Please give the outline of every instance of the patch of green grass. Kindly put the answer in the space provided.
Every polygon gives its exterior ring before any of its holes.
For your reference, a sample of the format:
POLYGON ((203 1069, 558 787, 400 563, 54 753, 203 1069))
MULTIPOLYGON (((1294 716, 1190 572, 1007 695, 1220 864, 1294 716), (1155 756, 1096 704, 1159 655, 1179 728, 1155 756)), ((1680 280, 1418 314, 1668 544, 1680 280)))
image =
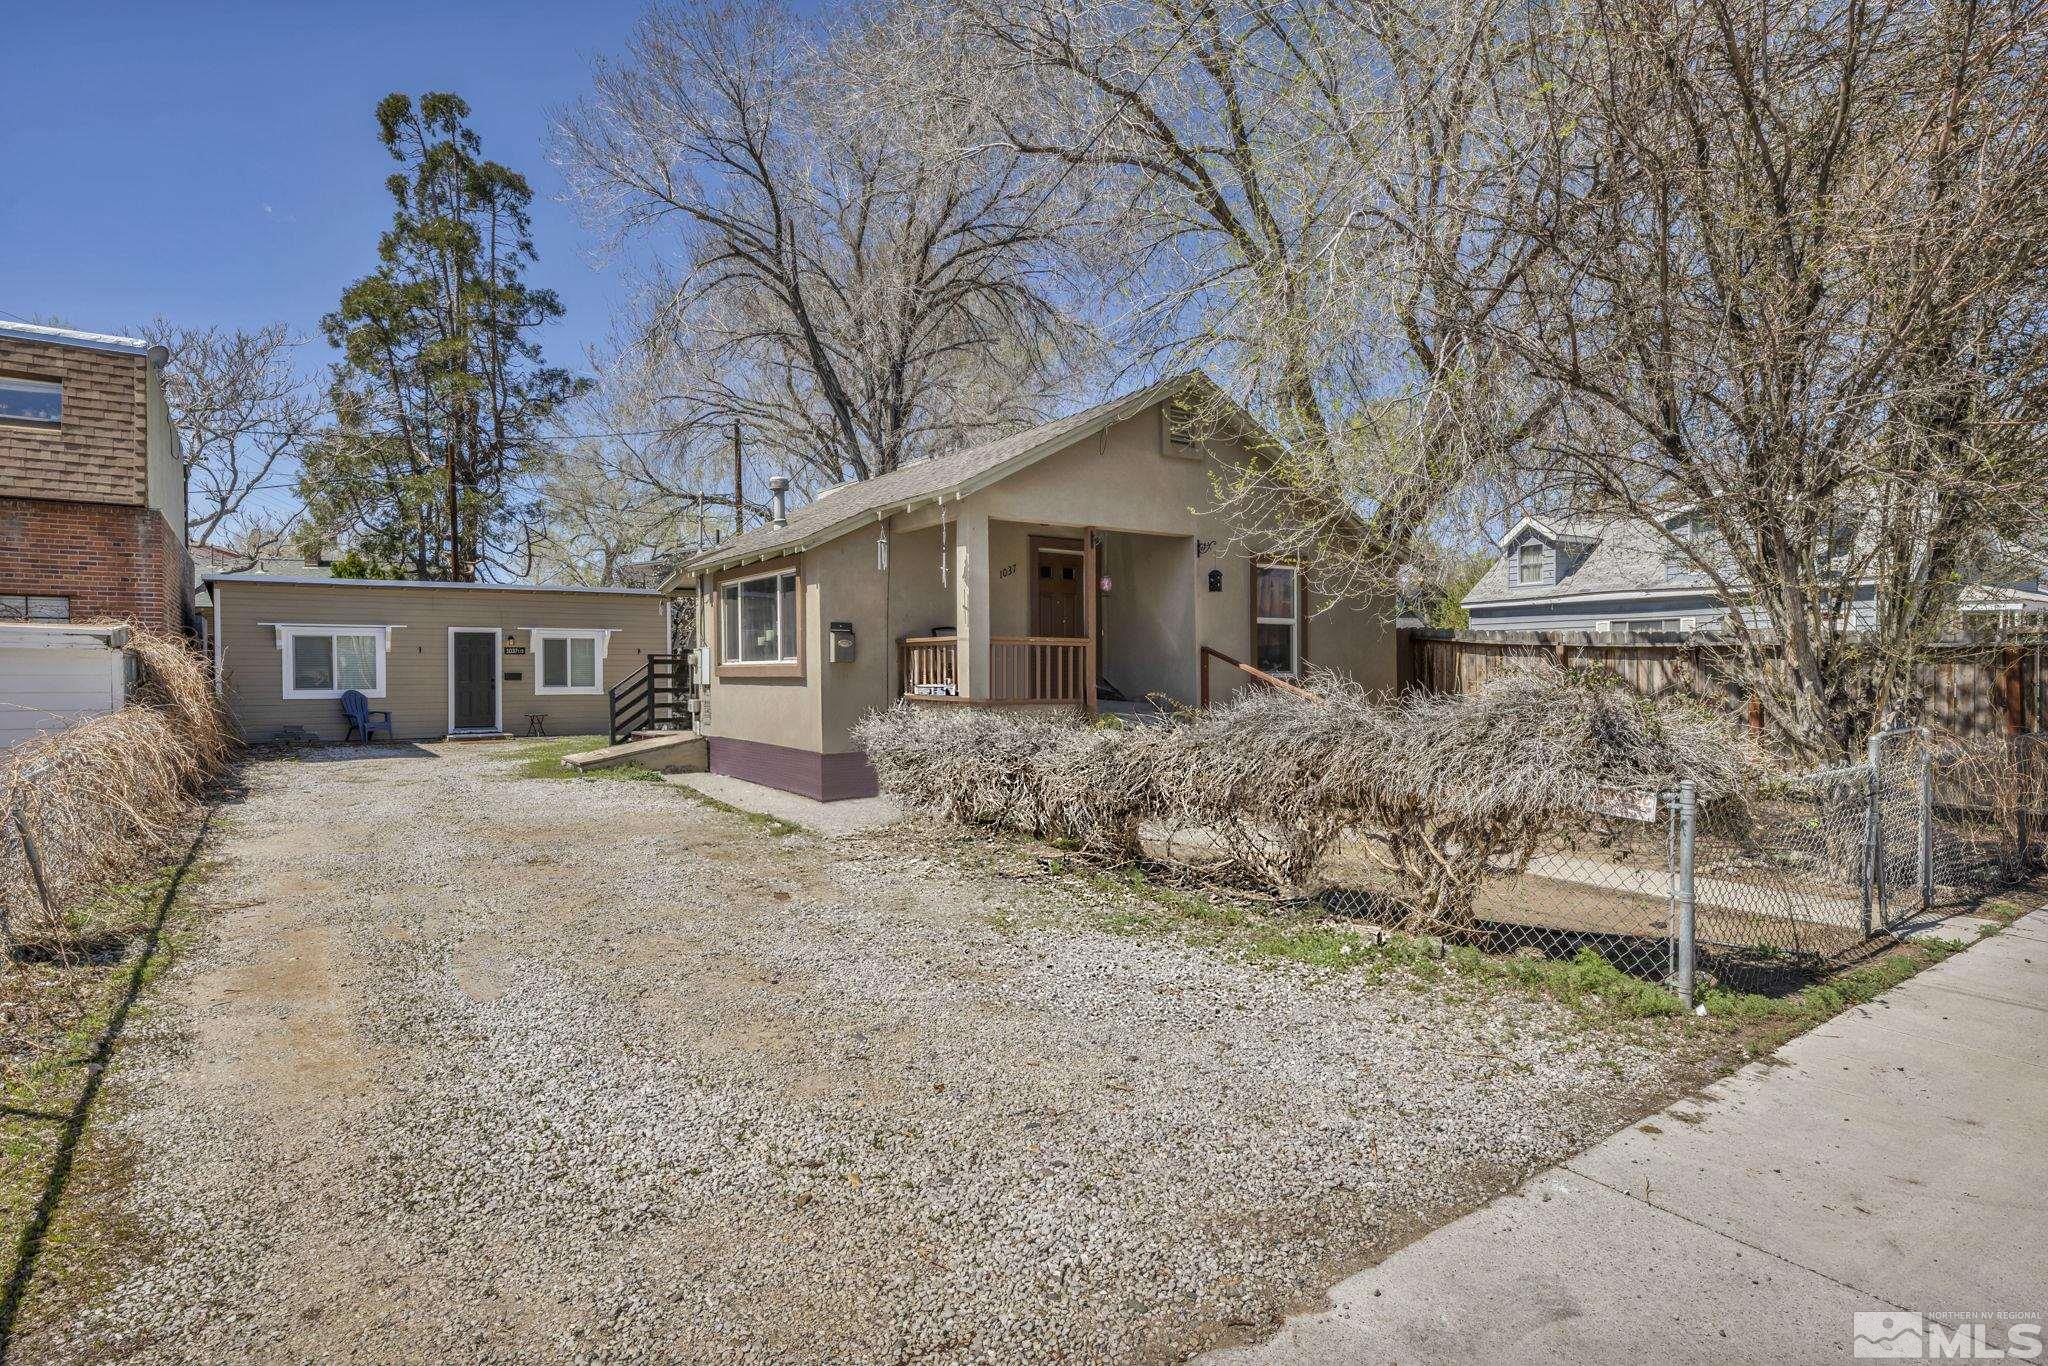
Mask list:
MULTIPOLYGON (((1505 985, 1554 998, 1588 1015, 1633 1020, 1681 1016, 1685 1008, 1674 993, 1621 971, 1589 948, 1570 961, 1502 957, 1404 934, 1365 933, 1327 922, 1318 911, 1287 905, 1265 908, 1214 894, 1157 883, 1141 868, 1083 869, 1075 873, 1099 890, 1126 894, 1127 899, 1096 916, 1097 926, 1123 936, 1166 935, 1240 954, 1253 961, 1297 964, 1333 973, 1363 972, 1378 981, 1397 975, 1425 983, 1454 978, 1464 983, 1505 985)), ((1056 876, 1066 872, 1064 861, 1052 860, 1047 869, 1056 876)))
MULTIPOLYGON (((1277 965, 1292 964, 1331 974, 1364 974, 1371 980, 1453 992, 1509 988, 1566 1005, 1590 1024, 1663 1021, 1708 1043, 1744 1044, 1743 1056, 1753 1056, 1844 1010, 1873 998, 1967 946, 1956 940, 1923 940, 1782 997, 1764 997, 1708 988, 1697 997, 1706 1015, 1689 1013, 1675 991, 1622 970, 1588 946, 1568 960, 1490 954, 1477 947, 1447 944, 1435 939, 1336 923, 1319 908, 1236 897, 1224 890, 1165 884, 1143 867, 1103 867, 1084 860, 1042 856, 1034 862, 1048 879, 1097 892, 1089 921, 1096 929, 1124 937, 1171 937, 1189 945, 1277 965)), ((1979 935, 1994 933, 2024 908, 1986 906, 1994 924, 1979 935)), ((971 862, 981 858, 993 872, 1005 871, 970 844, 960 843, 955 853, 971 862)))
POLYGON ((660 781, 661 775, 640 765, 622 764, 585 772, 565 765, 562 759, 608 747, 608 739, 587 736, 544 741, 512 751, 511 757, 519 761, 511 776, 520 778, 569 779, 584 778, 623 781, 660 781))
POLYGON ((1943 939, 1924 939, 1867 965, 1843 972, 1796 993, 1777 998, 1713 988, 1700 995, 1709 1017, 1759 1023, 1787 1023, 1802 1029, 1817 1024, 1857 1005, 1865 1004, 1925 969, 1968 947, 1962 941, 1943 939))
POLYGON ((673 790, 705 807, 738 817, 775 837, 780 837, 808 833, 802 825, 763 813, 749 811, 732 805, 686 785, 669 784, 673 790))
POLYGON ((71 934, 102 946, 99 952, 65 971, 58 990, 77 994, 87 1005, 55 1035, 41 1041, 36 1057, 0 1085, 0 1312, 0 1358, 29 1330, 75 1317, 75 1309, 115 1284, 141 1236, 123 1210, 122 1193, 129 1176, 127 1152, 97 1137, 104 1083, 117 1061, 120 1042, 159 977, 175 962, 197 931, 201 891, 218 866, 198 858, 196 842, 186 861, 82 903, 66 916, 71 934), (106 952, 110 935, 126 952, 106 952))
POLYGON ((807 833, 804 826, 776 817, 737 807, 683 784, 664 783, 663 775, 638 764, 621 764, 583 772, 562 763, 563 758, 607 747, 605 737, 574 737, 542 742, 515 750, 510 757, 518 761, 510 776, 517 778, 554 779, 578 779, 661 783, 670 790, 698 804, 740 818, 775 837, 807 833))

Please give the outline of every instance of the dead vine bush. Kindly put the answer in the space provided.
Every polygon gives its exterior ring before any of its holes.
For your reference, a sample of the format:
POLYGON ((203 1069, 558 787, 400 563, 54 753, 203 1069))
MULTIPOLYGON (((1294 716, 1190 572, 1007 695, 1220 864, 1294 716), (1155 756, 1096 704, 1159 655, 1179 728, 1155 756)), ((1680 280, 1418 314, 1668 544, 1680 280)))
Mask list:
POLYGON ((138 663, 138 682, 130 706, 17 745, 0 757, 0 949, 11 960, 17 933, 61 941, 63 907, 126 880, 174 852, 186 831, 199 793, 228 760, 233 742, 201 659, 181 637, 138 629, 129 641, 138 663), (22 837, 24 831, 35 852, 42 889, 22 837))
POLYGON ((1369 855, 1397 879, 1407 911, 1404 928, 1461 936, 1473 933, 1475 898, 1487 879, 1518 874, 1543 846, 1587 830, 1603 794, 1654 791, 1691 777, 1705 801, 1746 793, 1758 766, 1747 740, 1720 718, 1682 700, 1645 700, 1608 675, 1546 669, 1497 677, 1475 694, 1378 701, 1355 683, 1325 672, 1308 680, 1315 700, 1251 688, 1207 712, 1185 712, 1165 725, 1107 728, 972 708, 929 708, 906 703, 868 716, 856 732, 885 789, 915 808, 955 821, 1005 825, 1064 840, 1112 862, 1139 859, 1141 828, 1164 837, 1165 857, 1199 872, 1287 893, 1312 885, 1324 860, 1346 837, 1361 837, 1369 855))

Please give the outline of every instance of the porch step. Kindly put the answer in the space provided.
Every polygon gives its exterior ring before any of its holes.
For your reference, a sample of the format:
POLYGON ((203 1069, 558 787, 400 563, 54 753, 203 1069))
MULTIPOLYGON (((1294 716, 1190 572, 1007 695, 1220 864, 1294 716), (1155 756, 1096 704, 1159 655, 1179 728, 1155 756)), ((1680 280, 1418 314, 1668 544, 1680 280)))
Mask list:
POLYGON ((650 738, 635 738, 624 743, 565 757, 561 763, 575 770, 588 771, 624 764, 636 764, 657 772, 702 772, 708 769, 708 747, 704 738, 690 731, 655 732, 650 738))

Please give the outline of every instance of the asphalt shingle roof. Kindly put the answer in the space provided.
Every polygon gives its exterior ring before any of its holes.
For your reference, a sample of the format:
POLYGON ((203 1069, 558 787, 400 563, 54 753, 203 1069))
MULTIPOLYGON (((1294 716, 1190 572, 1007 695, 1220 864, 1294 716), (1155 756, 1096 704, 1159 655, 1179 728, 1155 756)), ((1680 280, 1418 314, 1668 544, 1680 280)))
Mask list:
POLYGON ((824 542, 870 522, 884 508, 929 500, 960 490, 980 478, 1015 464, 1019 468, 1065 447, 1193 383, 1208 383, 1197 373, 1177 375, 1134 392, 990 442, 913 463, 870 480, 835 486, 789 514, 786 525, 759 527, 685 562, 678 573, 691 573, 744 561, 762 559, 824 542))
POLYGON ((1620 594, 1687 587, 1701 582, 1695 575, 1674 579, 1667 576, 1664 543, 1652 527, 1634 520, 1584 517, 1547 517, 1535 519, 1567 542, 1592 542, 1583 559, 1551 584, 1520 586, 1511 581, 1509 544, 1462 599, 1466 606, 1539 601, 1596 594, 1620 594))

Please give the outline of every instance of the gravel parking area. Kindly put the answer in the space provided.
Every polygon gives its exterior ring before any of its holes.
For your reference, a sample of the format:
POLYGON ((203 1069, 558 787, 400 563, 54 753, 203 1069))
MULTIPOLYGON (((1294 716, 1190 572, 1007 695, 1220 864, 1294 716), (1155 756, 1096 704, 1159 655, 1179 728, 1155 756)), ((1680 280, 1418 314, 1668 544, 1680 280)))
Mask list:
POLYGON ((1341 1275, 1617 1126, 1683 1079, 1665 1053, 1516 992, 1490 996, 1269 963, 1103 928, 1105 892, 1067 878, 1020 880, 962 867, 935 836, 897 830, 832 841, 772 833, 665 784, 514 777, 516 745, 449 745, 316 762, 281 757, 251 764, 247 800, 227 811, 214 894, 231 904, 163 983, 112 1084, 98 1142, 124 1155, 138 1258, 72 1323, 18 1342, 22 1360, 635 1360, 1176 1359, 1210 1344, 1251 1339, 1341 1275))

